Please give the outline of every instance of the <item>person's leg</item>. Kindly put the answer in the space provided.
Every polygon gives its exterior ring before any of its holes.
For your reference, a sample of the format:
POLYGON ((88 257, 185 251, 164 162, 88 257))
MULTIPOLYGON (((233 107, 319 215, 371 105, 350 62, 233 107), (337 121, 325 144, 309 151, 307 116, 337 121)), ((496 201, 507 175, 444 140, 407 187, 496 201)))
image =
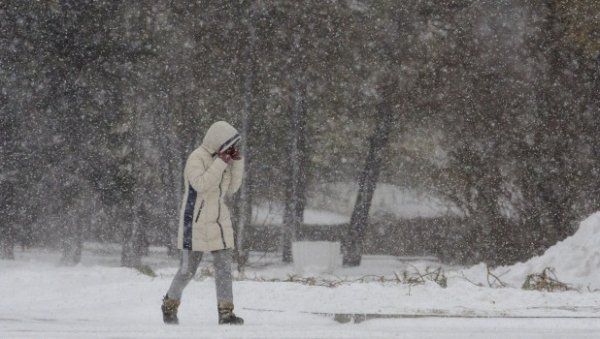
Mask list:
POLYGON ((236 316, 233 312, 233 308, 232 275, 231 271, 232 255, 232 251, 228 249, 210 252, 213 256, 213 261, 215 272, 215 280, 217 301, 219 316, 219 324, 243 324, 243 319, 236 316))
POLYGON ((233 302, 232 283, 231 262, 232 264, 232 254, 230 249, 225 249, 211 252, 213 259, 213 263, 215 271, 215 278, 217 302, 233 302))
POLYGON ((181 254, 180 266, 176 274, 166 295, 164 296, 161 308, 163 315, 163 321, 167 324, 178 324, 177 312, 180 304, 182 293, 185 288, 194 276, 202 257, 202 252, 196 252, 187 250, 183 250, 181 254))
POLYGON ((170 299, 180 300, 184 289, 189 283, 194 276, 202 259, 202 252, 186 250, 182 250, 179 268, 173 280, 167 293, 167 298, 170 299))

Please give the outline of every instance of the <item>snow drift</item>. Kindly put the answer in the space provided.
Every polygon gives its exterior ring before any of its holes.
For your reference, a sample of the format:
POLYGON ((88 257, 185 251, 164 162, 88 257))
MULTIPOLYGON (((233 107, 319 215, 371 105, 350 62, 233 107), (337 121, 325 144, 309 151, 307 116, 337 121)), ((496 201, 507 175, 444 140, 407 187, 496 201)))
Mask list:
MULTIPOLYGON (((504 266, 494 269, 494 275, 501 276, 501 280, 514 287, 520 287, 528 275, 534 273, 540 273, 547 267, 554 268, 558 280, 579 289, 585 288, 600 289, 600 212, 596 212, 582 222, 575 234, 547 249, 543 255, 534 257, 527 261, 518 263, 511 266, 504 266)), ((487 276, 485 264, 479 264, 463 272, 468 279, 472 281, 487 284, 485 277, 487 276)))

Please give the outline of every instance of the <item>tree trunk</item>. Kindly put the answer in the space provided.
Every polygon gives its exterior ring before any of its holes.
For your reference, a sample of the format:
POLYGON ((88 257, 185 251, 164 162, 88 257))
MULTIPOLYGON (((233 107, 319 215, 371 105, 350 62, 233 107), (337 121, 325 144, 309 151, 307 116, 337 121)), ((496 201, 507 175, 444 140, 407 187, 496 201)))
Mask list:
POLYGON ((141 260, 144 248, 144 238, 145 234, 140 222, 139 213, 137 213, 137 208, 132 211, 131 219, 126 228, 123 239, 123 244, 121 262, 121 266, 133 268, 137 268, 141 267, 142 262, 141 260))
POLYGON ((306 164, 307 160, 306 143, 306 114, 307 110, 306 103, 306 85, 299 78, 293 80, 294 87, 293 92, 292 105, 290 111, 290 127, 287 144, 289 157, 286 191, 286 199, 283 219, 282 242, 282 253, 284 262, 291 262, 292 258, 291 243, 296 239, 298 230, 303 221, 303 217, 306 200, 305 194, 306 186, 306 164))
POLYGON ((163 208, 163 220, 167 227, 164 227, 161 235, 161 239, 167 248, 167 252, 169 256, 175 256, 177 253, 177 238, 178 216, 182 187, 180 159, 177 155, 176 136, 173 130, 172 122, 168 120, 168 114, 156 114, 152 117, 153 123, 152 127, 154 131, 158 136, 157 140, 160 151, 160 168, 161 182, 165 188, 166 202, 164 206, 158 206, 153 208, 163 208))
POLYGON ((360 266, 363 247, 363 239, 367 224, 369 211, 381 168, 384 150, 388 143, 388 138, 393 122, 393 113, 390 107, 384 103, 379 107, 377 116, 376 127, 370 139, 370 144, 364 168, 360 176, 358 184, 358 192, 350 223, 346 241, 345 240, 343 263, 348 266, 360 266))
MULTIPOLYGON (((2 160, 2 166, 0 170, 0 210, 0 259, 14 259, 14 249, 16 238, 14 225, 17 214, 18 216, 15 196, 19 186, 15 180, 18 174, 26 173, 30 174, 30 171, 20 171, 18 164, 15 160, 20 158, 18 155, 18 142, 17 135, 18 125, 17 114, 10 110, 7 112, 3 111, 4 116, 0 120, 0 152, 0 157, 2 160)), ((0 94, 0 100, 4 98, 0 94)))
POLYGON ((7 223, 4 223, 0 229, 2 233, 0 237, 0 259, 5 259, 14 260, 15 233, 13 227, 7 223))
MULTIPOLYGON (((81 262, 82 246, 83 248, 82 226, 78 225, 77 218, 71 214, 66 222, 68 223, 64 230, 66 232, 62 237, 62 254, 60 262, 63 265, 72 266, 76 265, 81 262)), ((67 213, 72 214, 72 212, 67 213)))
POLYGON ((246 22, 248 37, 245 52, 245 71, 243 87, 244 99, 244 105, 241 130, 241 148, 245 163, 243 179, 239 194, 236 201, 237 208, 236 237, 236 256, 239 272, 243 272, 246 263, 248 259, 248 253, 246 245, 244 241, 244 231, 251 222, 252 216, 253 178, 251 172, 253 155, 249 142, 253 123, 252 117, 254 113, 255 88, 256 76, 256 63, 255 50, 257 41, 257 37, 255 25, 256 17, 256 9, 254 5, 250 5, 250 8, 245 12, 248 18, 246 22))
POLYGON ((249 146, 248 139, 250 134, 251 116, 251 94, 246 93, 246 100, 244 114, 242 119, 241 140, 241 148, 244 158, 245 165, 242 183, 239 193, 236 200, 236 212, 237 216, 236 224, 237 226, 235 234, 236 238, 236 256, 238 267, 238 271, 242 272, 248 258, 248 254, 247 247, 244 241, 244 231, 251 222, 252 216, 253 179, 251 169, 252 163, 252 150, 249 146))
MULTIPOLYGON (((125 227, 123 237, 123 242, 121 262, 121 266, 135 268, 141 267, 141 258, 143 254, 145 238, 145 232, 141 218, 144 207, 142 197, 148 194, 135 175, 133 170, 137 167, 140 162, 137 154, 141 148, 138 143, 134 139, 133 144, 133 150, 128 161, 131 165, 131 171, 127 173, 130 181, 128 186, 124 195, 124 200, 129 203, 130 208, 127 213, 128 215, 125 222, 125 227)), ((133 139, 139 137, 139 132, 134 131, 133 139)))

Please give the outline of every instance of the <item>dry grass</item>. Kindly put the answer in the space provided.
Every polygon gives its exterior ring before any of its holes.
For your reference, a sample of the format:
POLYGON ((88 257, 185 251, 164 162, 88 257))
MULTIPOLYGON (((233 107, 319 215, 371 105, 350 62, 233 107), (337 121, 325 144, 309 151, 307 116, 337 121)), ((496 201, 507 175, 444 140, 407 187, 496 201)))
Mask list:
POLYGON ((367 275, 354 279, 346 279, 337 277, 333 278, 311 277, 305 277, 293 274, 289 275, 284 279, 257 277, 243 277, 242 280, 250 281, 273 282, 287 282, 298 283, 310 286, 319 286, 332 288, 353 283, 367 283, 376 282, 381 283, 411 285, 410 286, 425 284, 428 281, 433 281, 443 288, 447 287, 447 279, 441 267, 434 269, 427 267, 425 272, 420 272, 415 266, 412 271, 405 271, 400 274, 394 272, 394 277, 390 277, 375 275, 367 275))
POLYGON ((551 292, 562 291, 575 290, 567 284, 562 282, 558 280, 555 274, 554 268, 547 267, 540 273, 535 273, 528 275, 523 285, 522 284, 522 289, 529 290, 544 291, 551 292))

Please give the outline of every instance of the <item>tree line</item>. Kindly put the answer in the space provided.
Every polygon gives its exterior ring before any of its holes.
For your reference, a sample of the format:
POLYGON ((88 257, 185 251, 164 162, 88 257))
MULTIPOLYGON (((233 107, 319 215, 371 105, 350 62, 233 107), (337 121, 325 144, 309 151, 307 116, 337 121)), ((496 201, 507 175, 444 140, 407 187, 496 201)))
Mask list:
POLYGON ((377 181, 436 194, 460 210, 464 217, 454 243, 454 260, 502 263, 526 259, 571 234, 582 217, 598 209, 600 57, 600 6, 594 1, 545 0, 540 2, 455 0, 441 1, 342 1, 326 2, 242 1, 231 3, 212 1, 71 1, 26 2, 9 0, 0 3, 0 121, 1 253, 4 258, 13 257, 15 245, 60 247, 66 265, 80 261, 83 240, 123 243, 122 265, 139 266, 148 244, 167 246, 173 252, 182 188, 182 167, 188 154, 199 145, 208 126, 216 120, 228 120, 242 132, 247 163, 246 180, 235 202, 241 263, 247 256, 242 229, 251 222, 251 206, 261 201, 282 201, 285 209, 281 240, 282 259, 291 260, 291 241, 302 236, 298 232, 309 191, 322 182, 359 182, 359 192, 344 246, 345 263, 359 265, 372 194, 377 181))

